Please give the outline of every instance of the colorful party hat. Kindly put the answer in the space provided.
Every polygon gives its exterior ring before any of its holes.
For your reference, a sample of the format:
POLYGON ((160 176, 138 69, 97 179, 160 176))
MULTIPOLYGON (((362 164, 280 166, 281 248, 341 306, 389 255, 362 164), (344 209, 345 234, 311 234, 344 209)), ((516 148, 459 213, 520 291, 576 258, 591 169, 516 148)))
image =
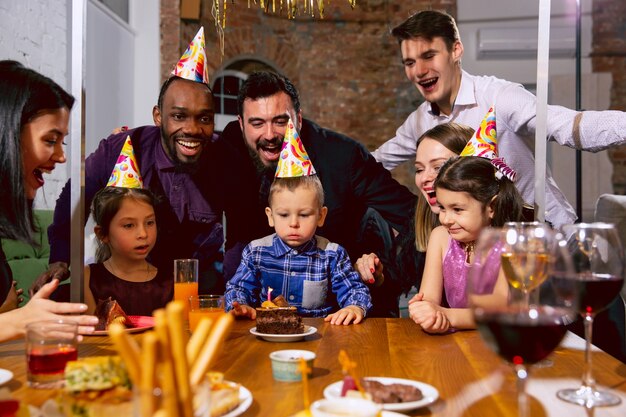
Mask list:
POLYGON ((305 176, 315 175, 316 172, 291 119, 289 119, 275 175, 276 178, 283 178, 305 176))
POLYGON ((471 139, 461 153, 460 156, 475 156, 484 158, 490 160, 492 164, 498 170, 497 175, 499 178, 502 174, 511 180, 515 182, 516 172, 506 164, 503 158, 498 157, 497 146, 497 134, 495 108, 492 106, 476 131, 471 139))
POLYGON ((205 46, 204 29, 201 27, 176 65, 171 74, 188 80, 208 84, 209 80, 205 46))
POLYGON ((128 136, 122 148, 108 182, 107 186, 131 188, 143 188, 143 181, 139 171, 138 165, 135 156, 130 136, 128 136))

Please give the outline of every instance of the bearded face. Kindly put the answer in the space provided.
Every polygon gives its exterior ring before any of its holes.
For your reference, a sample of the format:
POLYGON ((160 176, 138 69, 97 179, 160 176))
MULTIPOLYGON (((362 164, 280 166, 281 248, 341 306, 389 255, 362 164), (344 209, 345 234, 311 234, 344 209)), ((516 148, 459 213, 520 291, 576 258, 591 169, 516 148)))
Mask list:
POLYGON ((208 87, 204 84, 182 79, 173 82, 168 88, 163 98, 161 110, 156 106, 153 112, 156 125, 160 127, 162 144, 167 154, 176 166, 184 170, 194 170, 197 166, 204 149, 211 140, 214 130, 214 109, 212 95, 208 87))
POLYGON ((291 99, 286 93, 281 91, 271 96, 259 98, 255 100, 249 99, 244 100, 243 115, 239 120, 245 142, 249 152, 259 172, 269 171, 275 172, 290 117, 298 131, 301 123, 301 115, 295 113, 291 99))

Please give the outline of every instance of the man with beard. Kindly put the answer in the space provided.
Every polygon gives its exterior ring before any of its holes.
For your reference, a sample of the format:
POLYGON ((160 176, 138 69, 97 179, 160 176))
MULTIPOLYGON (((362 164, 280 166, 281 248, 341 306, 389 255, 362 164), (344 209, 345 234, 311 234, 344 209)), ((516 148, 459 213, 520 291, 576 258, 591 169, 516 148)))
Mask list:
MULTIPOLYGON (((149 256, 150 262, 161 271, 172 271, 174 258, 196 258, 200 260, 200 292, 224 291, 224 282, 213 269, 213 264, 218 258, 223 241, 222 217, 223 209, 222 197, 224 193, 218 175, 223 174, 221 145, 214 140, 214 109, 212 93, 206 83, 173 76, 162 85, 157 105, 153 109, 154 126, 145 126, 109 136, 101 141, 97 149, 85 160, 85 197, 86 217, 94 194, 106 185, 126 138, 130 136, 144 184, 144 188, 150 189, 157 197, 156 218, 159 230, 157 243, 149 256)), ((67 267, 70 256, 70 189, 68 181, 57 202, 53 222, 48 231, 51 248, 49 271, 37 280, 37 286, 54 277, 63 278, 68 275, 67 267)))
MULTIPOLYGON (((224 275, 227 280, 233 275, 240 263, 242 249, 249 242, 272 233, 265 214, 269 189, 274 176, 288 122, 292 120, 323 186, 328 214, 324 226, 318 229, 320 235, 344 247, 354 262, 361 254, 388 250, 392 239, 389 225, 399 231, 414 208, 416 197, 392 178, 388 171, 379 164, 361 144, 345 136, 321 127, 302 117, 298 93, 294 85, 284 76, 268 72, 258 72, 250 75, 241 87, 238 98, 239 121, 228 124, 220 139, 232 147, 238 159, 230 161, 225 181, 232 181, 226 209, 226 251, 224 261, 224 275)), ((385 282, 382 287, 371 286, 374 308, 372 315, 385 316, 398 315, 398 299, 400 292, 394 282, 385 282)))

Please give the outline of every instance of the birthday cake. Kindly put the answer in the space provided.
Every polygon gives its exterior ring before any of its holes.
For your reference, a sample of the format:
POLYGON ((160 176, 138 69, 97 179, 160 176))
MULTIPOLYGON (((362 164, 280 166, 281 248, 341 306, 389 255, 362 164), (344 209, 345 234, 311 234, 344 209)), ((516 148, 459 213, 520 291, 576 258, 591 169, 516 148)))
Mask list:
POLYGON ((256 308, 256 328, 257 332, 267 334, 299 334, 304 333, 304 326, 301 318, 298 314, 296 307, 290 306, 286 300, 280 295, 272 301, 265 301, 260 308, 256 308))

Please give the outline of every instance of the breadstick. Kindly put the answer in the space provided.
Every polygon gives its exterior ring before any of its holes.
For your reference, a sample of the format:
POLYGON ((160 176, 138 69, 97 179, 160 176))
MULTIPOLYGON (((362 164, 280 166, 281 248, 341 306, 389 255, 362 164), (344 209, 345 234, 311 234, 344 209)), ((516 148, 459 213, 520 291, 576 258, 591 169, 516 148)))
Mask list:
POLYGON ((193 396, 191 390, 189 376, 189 370, 186 353, 186 330, 184 326, 184 313, 185 309, 183 303, 179 301, 172 301, 166 305, 166 312, 168 323, 172 356, 176 378, 177 389, 179 396, 179 403, 183 412, 183 417, 193 417, 193 396))
POLYGON ((156 407, 155 406, 154 395, 158 344, 158 337, 155 332, 150 331, 144 335, 142 343, 141 370, 140 397, 140 408, 142 417, 152 417, 156 407))
POLYGON ((162 378, 161 383, 163 398, 163 403, 167 417, 176 417, 181 415, 178 408, 178 398, 176 388, 175 376, 169 339, 170 339, 166 314, 164 309, 157 309, 153 314, 155 321, 155 330, 159 340, 160 353, 159 351, 162 378))
POLYGON ((191 382, 193 386, 198 386, 209 369, 224 341, 226 335, 234 321, 234 316, 229 313, 225 314, 222 314, 217 320, 211 332, 198 357, 191 370, 191 382))
POLYGON ((118 352, 125 363, 130 377, 133 383, 137 385, 139 384, 141 375, 139 367, 140 351, 139 346, 136 341, 129 336, 125 331, 125 327, 119 323, 111 323, 108 328, 108 332, 118 352))
POLYGON ((207 339, 213 323, 212 319, 208 317, 203 317, 199 322, 197 326, 187 344, 186 351, 189 368, 192 368, 199 354, 202 347, 207 339))

